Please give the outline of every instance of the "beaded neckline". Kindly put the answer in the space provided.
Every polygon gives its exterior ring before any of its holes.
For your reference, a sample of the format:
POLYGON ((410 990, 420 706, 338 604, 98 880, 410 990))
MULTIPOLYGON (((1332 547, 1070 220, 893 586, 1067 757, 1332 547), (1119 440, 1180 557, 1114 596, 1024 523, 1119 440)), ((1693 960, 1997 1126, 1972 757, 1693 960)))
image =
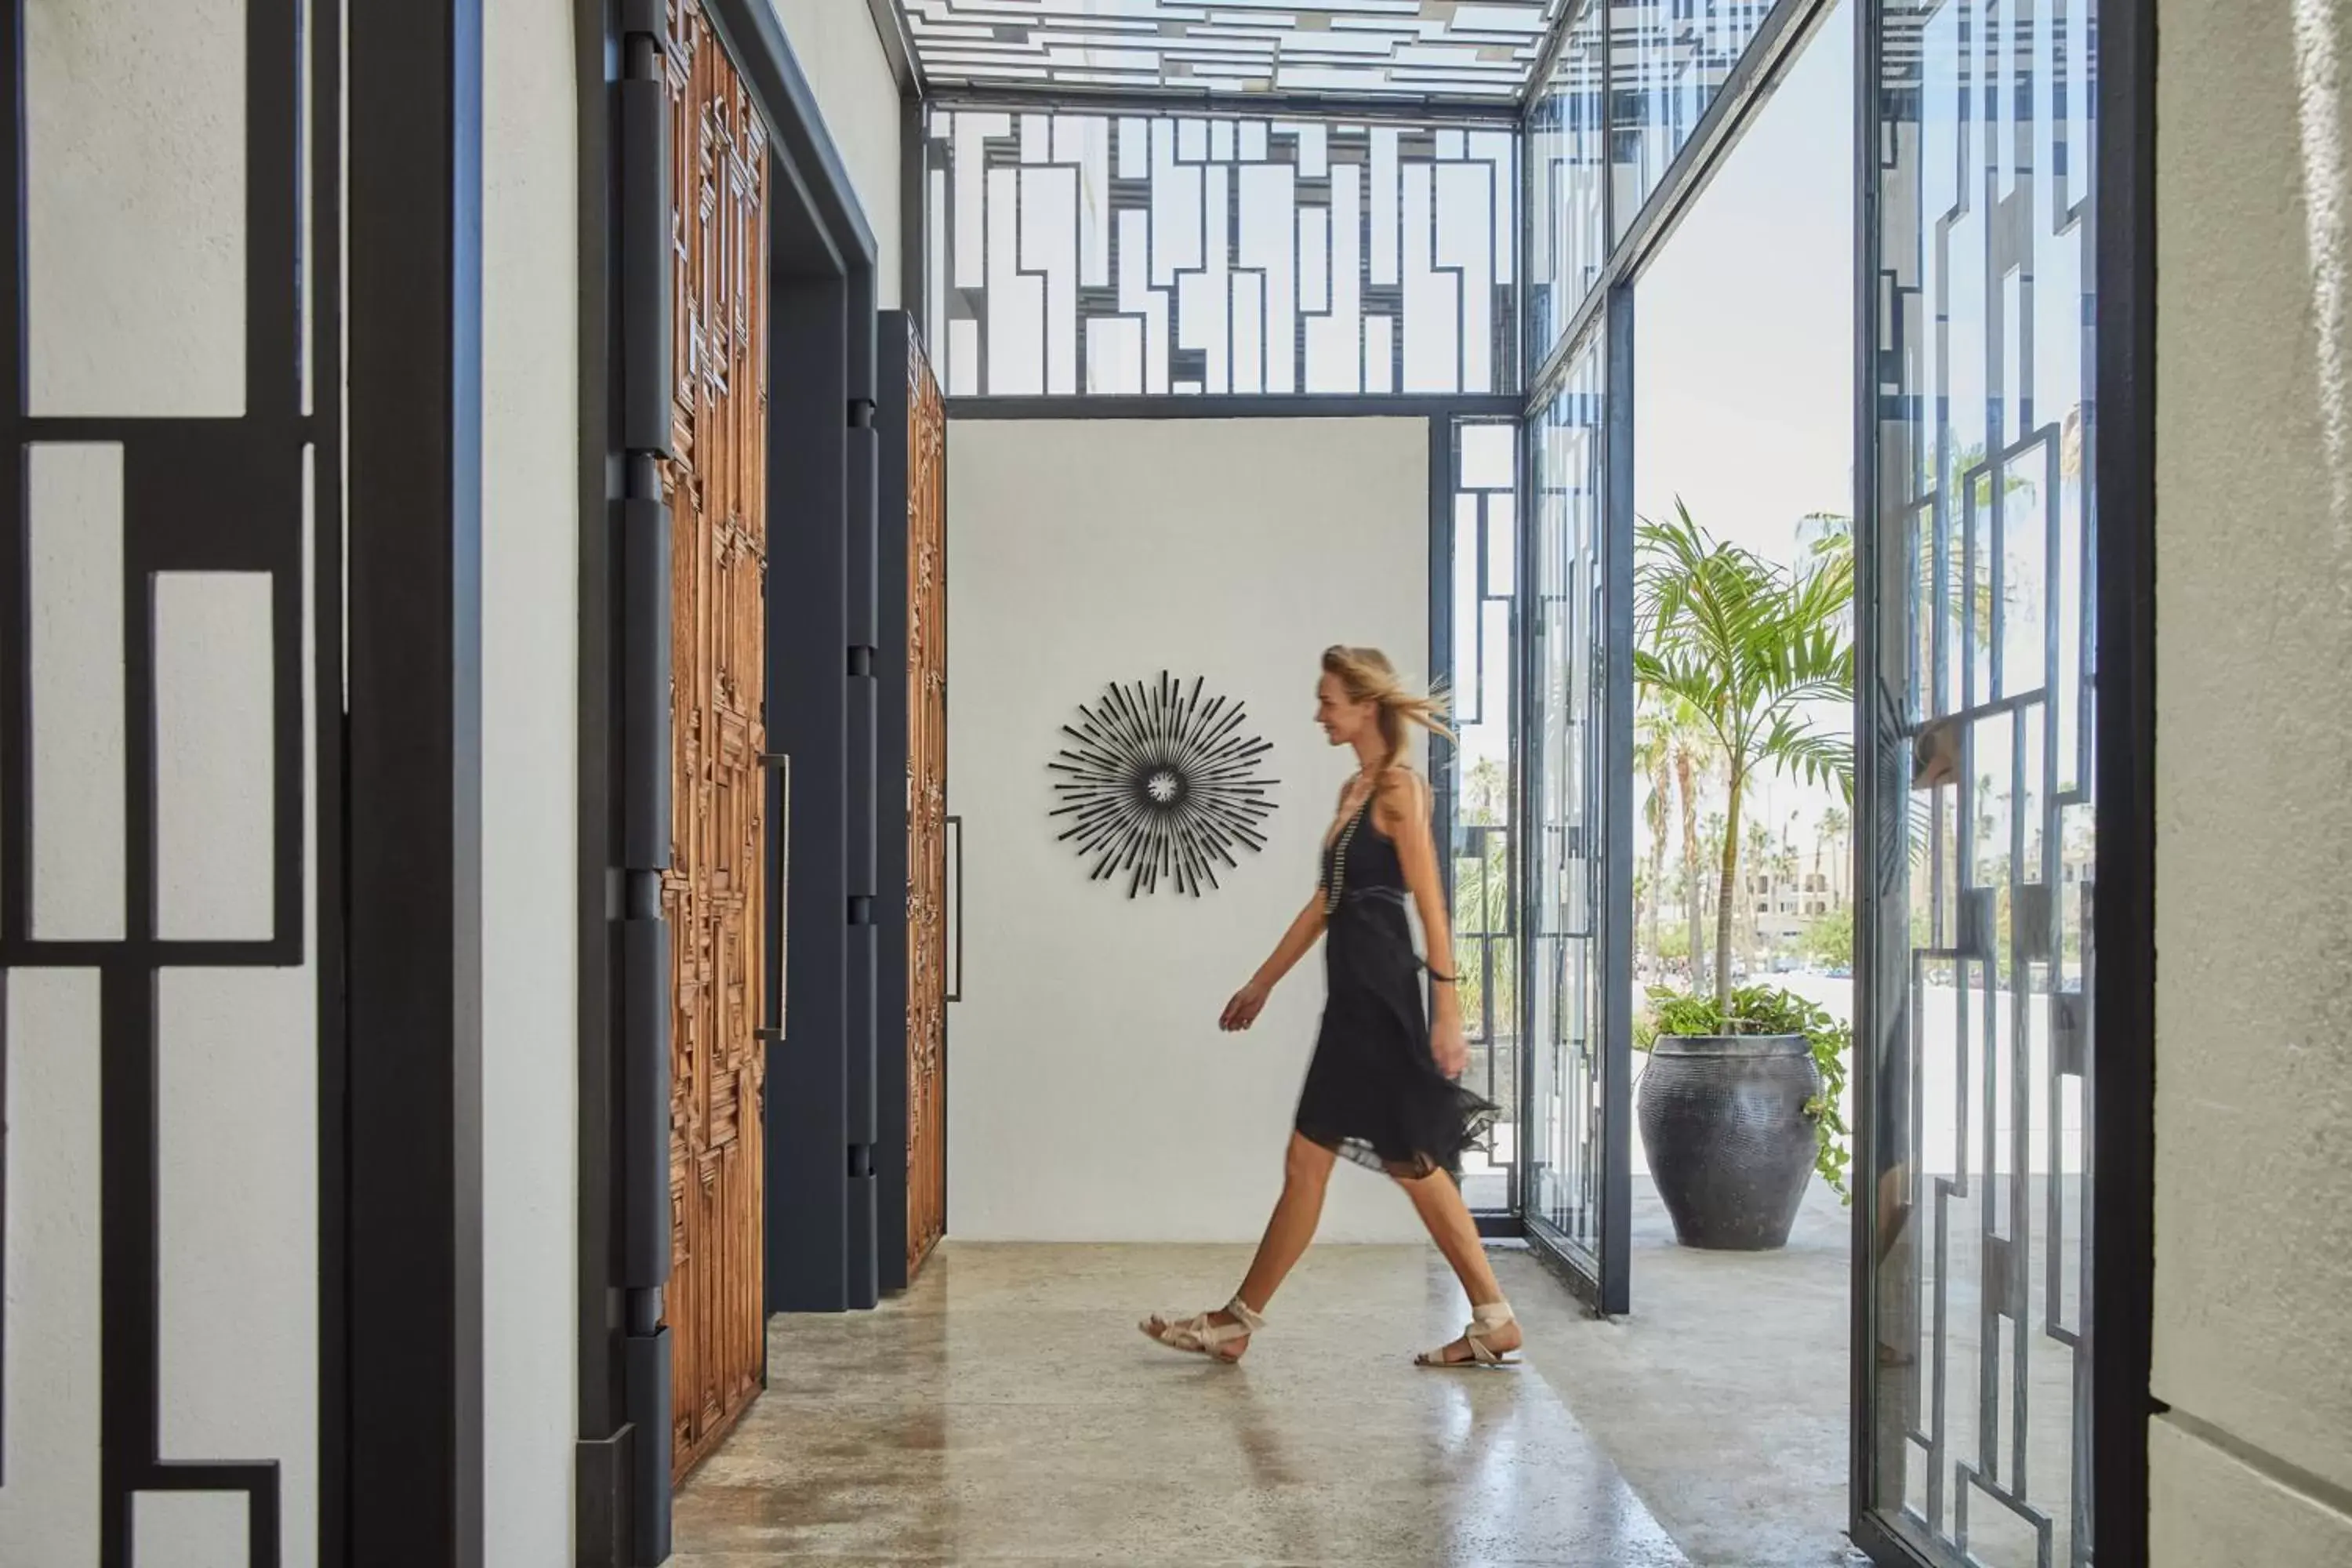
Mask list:
POLYGON ((1347 853, 1352 839, 1370 810, 1371 800, 1370 793, 1348 820, 1331 847, 1332 865, 1326 887, 1324 910, 1327 915, 1336 912, 1344 896, 1347 853))

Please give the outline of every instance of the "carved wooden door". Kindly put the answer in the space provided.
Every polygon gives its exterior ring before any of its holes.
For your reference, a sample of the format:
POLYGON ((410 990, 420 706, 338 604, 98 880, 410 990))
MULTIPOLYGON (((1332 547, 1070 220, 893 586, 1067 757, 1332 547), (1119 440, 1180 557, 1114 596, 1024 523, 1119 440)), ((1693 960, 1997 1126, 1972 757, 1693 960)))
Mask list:
POLYGON ((756 1036, 764 999, 764 805, 766 268, 766 132, 719 39, 693 0, 672 0, 669 12, 674 268, 674 460, 666 466, 665 490, 672 510, 673 864, 662 881, 674 975, 670 1167, 674 1259, 665 1305, 673 1340, 674 1475, 680 1478, 719 1441, 760 1388, 764 1371, 762 1047, 756 1036))
POLYGON ((946 563, 944 473, 945 421, 940 389, 919 344, 910 341, 908 361, 908 1277, 910 1282, 944 1230, 946 1187, 944 1110, 946 972, 946 563))

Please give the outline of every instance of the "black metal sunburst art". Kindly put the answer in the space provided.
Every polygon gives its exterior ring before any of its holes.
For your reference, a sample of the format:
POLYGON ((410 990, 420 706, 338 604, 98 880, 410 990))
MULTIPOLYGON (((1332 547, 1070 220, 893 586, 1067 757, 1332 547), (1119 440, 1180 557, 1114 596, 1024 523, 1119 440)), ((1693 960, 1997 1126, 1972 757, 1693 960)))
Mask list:
POLYGON ((1155 683, 1111 684, 1093 706, 1081 705, 1078 723, 1062 726, 1070 742, 1048 766, 1063 777, 1053 785, 1061 801, 1051 815, 1073 819, 1060 838, 1094 860, 1089 879, 1127 879, 1129 897, 1158 890, 1163 880, 1194 898, 1217 886, 1216 863, 1236 868, 1235 849, 1262 850, 1266 842, 1260 829, 1276 809, 1269 792, 1277 782, 1257 771, 1271 743, 1245 732, 1244 705, 1223 697, 1204 697, 1202 679, 1185 686, 1163 671, 1155 683))

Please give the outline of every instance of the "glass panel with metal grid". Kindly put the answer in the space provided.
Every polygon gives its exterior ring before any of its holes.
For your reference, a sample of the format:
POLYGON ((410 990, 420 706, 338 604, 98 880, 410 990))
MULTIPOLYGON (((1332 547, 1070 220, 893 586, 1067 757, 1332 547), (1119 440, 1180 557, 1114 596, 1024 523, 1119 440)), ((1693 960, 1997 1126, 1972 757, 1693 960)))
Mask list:
POLYGON ((1537 379, 1608 276, 1614 255, 1779 9, 1801 0, 1577 0, 1558 47, 1529 87, 1528 117, 1527 359, 1530 379, 1537 379))
POLYGON ((1874 920, 1855 1043, 1873 1053, 1878 1232, 1871 1253, 1872 1510, 1935 1560, 2026 1568, 2090 1562, 2089 1181, 2085 1114, 2097 1058, 2090 1008, 2094 582, 2087 439, 2095 280, 2091 231, 2095 0, 1885 0, 1873 59, 1880 86, 1874 285, 1865 292, 1875 353, 1874 494, 1863 551, 1874 628, 1865 655, 1867 868, 1874 920))
POLYGON ((1546 81, 1540 85, 1529 114, 1528 143, 1529 194, 1526 300, 1529 365, 1539 365, 1567 331, 1576 311, 1599 281, 1610 245, 1606 230, 1605 184, 1610 132, 1602 22, 1605 7, 1595 0, 1583 0, 1546 81))
POLYGON ((1449 605, 1451 715, 1457 742, 1445 750, 1444 795, 1451 806, 1451 877, 1455 964, 1471 1059, 1462 1080, 1502 1110, 1488 1149, 1465 1154, 1461 1175, 1465 1196, 1475 1210, 1503 1213, 1512 1208, 1517 1138, 1519 984, 1513 833, 1515 734, 1512 718, 1517 645, 1514 608, 1517 573, 1518 420, 1457 417, 1452 426, 1451 600, 1449 605))
POLYGON ((1609 0, 1611 40, 1610 137, 1614 177, 1613 220, 1616 236, 1622 238, 1686 144, 1780 0, 1609 0))
POLYGON ((1563 381, 1533 429, 1533 521, 1528 604, 1526 731, 1528 747, 1526 823, 1529 833, 1528 1152, 1525 1213, 1587 1273, 1599 1273, 1603 1201, 1604 974, 1601 923, 1606 910, 1603 739, 1605 659, 1601 541, 1605 463, 1603 332, 1597 330, 1577 347, 1563 381))
POLYGON ((1126 114, 939 108, 929 114, 926 163, 931 232, 927 316, 948 395, 1493 394, 1517 389, 1517 137, 1514 129, 1168 114, 1126 114))

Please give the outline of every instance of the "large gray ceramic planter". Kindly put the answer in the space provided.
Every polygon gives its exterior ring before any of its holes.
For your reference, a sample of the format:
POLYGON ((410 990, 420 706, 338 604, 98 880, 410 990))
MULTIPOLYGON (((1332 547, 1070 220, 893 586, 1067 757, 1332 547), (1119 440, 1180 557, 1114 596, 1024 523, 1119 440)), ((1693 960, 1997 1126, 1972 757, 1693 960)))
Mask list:
POLYGON ((1640 1084, 1638 1115, 1649 1168, 1682 1245, 1707 1249, 1759 1250, 1784 1247, 1816 1163, 1817 1125, 1805 1108, 1823 1089, 1806 1038, 1799 1035, 1684 1037, 1661 1035, 1655 1041, 1640 1084))

